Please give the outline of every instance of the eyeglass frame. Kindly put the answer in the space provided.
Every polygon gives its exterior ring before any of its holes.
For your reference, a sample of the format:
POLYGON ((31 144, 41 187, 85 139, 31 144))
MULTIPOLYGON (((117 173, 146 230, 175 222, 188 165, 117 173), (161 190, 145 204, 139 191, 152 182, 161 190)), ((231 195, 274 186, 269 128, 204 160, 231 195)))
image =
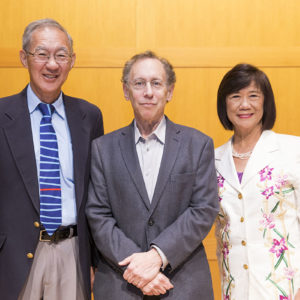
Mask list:
POLYGON ((27 55, 31 55, 34 58, 35 62, 40 63, 48 63, 52 55, 57 64, 64 64, 70 61, 68 60, 73 56, 67 53, 67 52, 63 50, 65 52, 66 56, 66 60, 61 61, 57 61, 57 55, 56 53, 54 54, 49 53, 49 51, 44 49, 35 49, 34 53, 33 53, 29 51, 25 51, 25 52, 27 55), (44 51, 49 54, 46 56, 45 57, 46 60, 45 61, 41 60, 38 60, 42 57, 38 57, 37 54, 38 51, 44 51))
POLYGON ((138 79, 134 81, 130 81, 127 83, 131 84, 134 90, 139 90, 141 91, 146 89, 147 83, 150 83, 151 88, 156 89, 154 90, 159 90, 167 86, 166 82, 162 81, 159 79, 153 79, 149 81, 142 79, 138 79), (143 85, 139 87, 134 84, 138 82, 142 82, 143 84, 143 85), (160 84, 160 86, 155 86, 154 84, 155 82, 159 82, 160 84))

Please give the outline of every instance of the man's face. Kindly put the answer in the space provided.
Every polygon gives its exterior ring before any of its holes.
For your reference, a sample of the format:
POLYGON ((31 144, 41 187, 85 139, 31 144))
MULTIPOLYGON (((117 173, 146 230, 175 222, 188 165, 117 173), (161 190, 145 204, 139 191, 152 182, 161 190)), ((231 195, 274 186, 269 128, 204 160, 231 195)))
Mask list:
POLYGON ((28 52, 33 53, 40 52, 47 53, 51 56, 47 62, 38 62, 35 56, 30 55, 22 50, 20 52, 20 56, 22 64, 28 69, 30 77, 30 83, 33 90, 40 100, 50 103, 56 100, 60 94, 61 88, 75 62, 75 54, 68 58, 67 62, 57 63, 53 56, 62 53, 66 53, 67 55, 71 55, 71 51, 66 34, 57 28, 53 27, 47 27, 35 30, 32 34, 28 52))
POLYGON ((174 86, 167 86, 167 76, 163 66, 159 60, 150 58, 145 58, 134 63, 129 74, 129 82, 123 85, 124 94, 126 99, 130 100, 131 102, 135 117, 137 122, 146 122, 154 125, 161 121, 164 114, 164 109, 167 102, 171 100, 173 92, 174 86))

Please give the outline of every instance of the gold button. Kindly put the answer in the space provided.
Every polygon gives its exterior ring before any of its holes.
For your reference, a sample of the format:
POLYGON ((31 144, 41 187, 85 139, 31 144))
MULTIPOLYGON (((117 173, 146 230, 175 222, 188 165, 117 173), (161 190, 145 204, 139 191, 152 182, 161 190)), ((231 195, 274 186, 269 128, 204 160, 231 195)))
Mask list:
POLYGON ((33 254, 31 253, 27 253, 27 258, 32 259, 33 258, 33 254))
POLYGON ((246 241, 242 240, 241 244, 244 246, 246 246, 246 241))
POLYGON ((239 193, 238 196, 239 199, 242 199, 243 198, 241 193, 239 193))
POLYGON ((244 222, 244 217, 241 217, 240 220, 240 222, 244 222))
POLYGON ((248 269, 248 265, 246 263, 245 265, 244 263, 243 268, 247 270, 248 269))
POLYGON ((41 227, 40 226, 39 222, 35 221, 34 224, 35 227, 37 228, 41 227))

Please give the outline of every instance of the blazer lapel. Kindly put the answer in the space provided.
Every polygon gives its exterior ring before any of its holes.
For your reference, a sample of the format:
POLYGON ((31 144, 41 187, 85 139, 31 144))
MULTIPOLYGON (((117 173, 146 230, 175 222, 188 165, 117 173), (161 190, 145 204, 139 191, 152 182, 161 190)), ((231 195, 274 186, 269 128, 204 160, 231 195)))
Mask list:
POLYGON ((64 102, 66 115, 69 128, 71 136, 72 143, 73 157, 73 162, 74 176, 75 188, 77 211, 79 211, 82 202, 84 190, 84 178, 86 170, 86 160, 82 158, 88 157, 86 153, 88 151, 90 142, 89 140, 90 134, 89 129, 84 127, 84 120, 86 116, 85 112, 78 109, 77 103, 73 101, 67 96, 63 95, 64 102))
POLYGON ((241 187, 239 181, 234 163, 232 156, 232 149, 231 145, 232 141, 231 138, 227 143, 222 146, 215 151, 215 156, 216 168, 218 172, 233 188, 240 191, 241 187))
POLYGON ((8 109, 4 113, 2 126, 14 159, 28 193, 36 210, 39 212, 39 189, 35 155, 32 134, 30 117, 27 104, 26 88, 22 92, 10 100, 11 104, 8 109))
POLYGON ((133 182, 139 194, 148 210, 150 209, 150 203, 146 189, 136 150, 135 142, 134 137, 134 127, 133 123, 126 127, 121 131, 119 143, 120 147, 121 154, 133 182))
POLYGON ((276 159, 276 155, 279 149, 278 144, 276 140, 276 136, 274 132, 267 130, 262 133, 254 149, 245 169, 242 182, 242 187, 247 184, 247 182, 269 164, 276 159))
POLYGON ((169 178, 178 154, 178 151, 180 147, 180 134, 181 132, 179 127, 178 127, 166 117, 166 137, 164 149, 158 176, 151 204, 151 211, 154 210, 161 196, 169 178))

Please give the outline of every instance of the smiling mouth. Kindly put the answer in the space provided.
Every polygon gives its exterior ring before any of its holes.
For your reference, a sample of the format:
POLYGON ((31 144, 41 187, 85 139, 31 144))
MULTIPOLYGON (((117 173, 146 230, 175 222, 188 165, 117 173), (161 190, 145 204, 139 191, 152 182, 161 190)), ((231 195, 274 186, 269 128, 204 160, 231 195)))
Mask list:
POLYGON ((55 79, 59 76, 58 75, 44 74, 42 75, 48 79, 55 79))
POLYGON ((243 114, 241 115, 242 114, 238 115, 239 118, 246 119, 252 117, 253 114, 243 114))

